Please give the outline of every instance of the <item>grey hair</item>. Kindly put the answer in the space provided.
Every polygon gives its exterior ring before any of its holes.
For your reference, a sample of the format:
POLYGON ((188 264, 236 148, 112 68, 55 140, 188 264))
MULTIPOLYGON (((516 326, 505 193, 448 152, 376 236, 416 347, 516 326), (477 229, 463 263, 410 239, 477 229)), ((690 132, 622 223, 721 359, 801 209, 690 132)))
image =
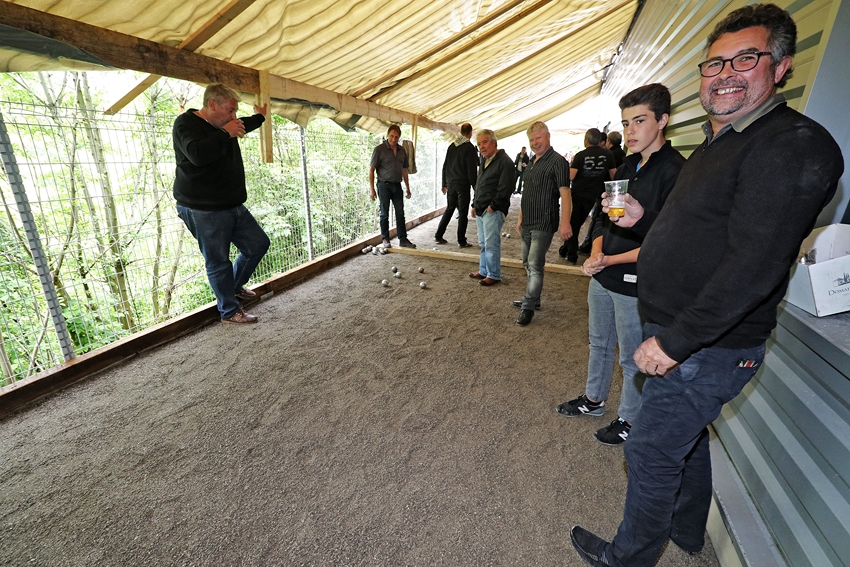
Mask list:
POLYGON ((497 144, 498 140, 494 131, 489 129, 483 129, 478 131, 476 138, 478 141, 483 137, 487 138, 491 141, 497 144))
POLYGON ((216 103, 221 104, 227 101, 241 102, 241 98, 234 90, 221 83, 212 83, 205 88, 203 99, 204 106, 209 106, 209 101, 213 99, 216 103))

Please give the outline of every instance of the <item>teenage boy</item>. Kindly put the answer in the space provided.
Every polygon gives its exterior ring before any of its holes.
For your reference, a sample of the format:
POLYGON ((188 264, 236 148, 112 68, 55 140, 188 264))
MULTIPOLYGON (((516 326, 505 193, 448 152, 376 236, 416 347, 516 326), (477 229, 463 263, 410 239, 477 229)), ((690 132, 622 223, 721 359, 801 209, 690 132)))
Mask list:
MULTIPOLYGON (((594 434, 602 444, 618 445, 626 440, 640 405, 643 379, 632 356, 642 341, 642 325, 638 310, 636 263, 643 237, 634 232, 616 225, 601 213, 592 227, 592 250, 582 267, 583 272, 592 277, 588 292, 590 353, 585 393, 558 406, 558 412, 568 417, 602 415, 611 384, 614 366, 615 348, 619 342, 619 358, 623 378, 618 417, 594 434)), ((671 104, 671 94, 663 84, 651 84, 634 89, 619 100, 626 144, 632 152, 615 174, 615 180, 628 180, 630 193, 650 210, 659 211, 674 185, 685 158, 665 140, 664 131, 669 119, 671 104)))

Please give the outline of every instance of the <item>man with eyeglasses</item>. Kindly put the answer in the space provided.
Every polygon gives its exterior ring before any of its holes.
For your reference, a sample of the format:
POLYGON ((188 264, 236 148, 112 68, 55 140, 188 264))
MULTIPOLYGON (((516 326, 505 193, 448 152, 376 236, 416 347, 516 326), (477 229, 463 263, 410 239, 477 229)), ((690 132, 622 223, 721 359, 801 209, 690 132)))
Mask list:
POLYGON ((639 308, 645 317, 644 340, 633 356, 639 370, 648 375, 642 394, 642 402, 624 450, 628 465, 628 485, 622 523, 610 543, 577 525, 571 529, 571 541, 583 560, 590 566, 651 567, 669 538, 687 554, 701 552, 712 492, 708 425, 717 418, 723 405, 739 394, 764 360, 765 342, 776 323, 776 309, 786 290, 790 266, 795 260, 802 240, 813 228, 818 215, 834 194, 844 168, 840 149, 824 127, 788 107, 776 89, 787 84, 796 47, 796 26, 787 11, 768 3, 737 9, 720 22, 709 37, 706 61, 700 64, 700 100, 709 117, 703 129, 707 139, 689 156, 663 209, 658 213, 645 209, 634 199, 627 196, 625 217, 611 219, 645 236, 637 264, 639 308))

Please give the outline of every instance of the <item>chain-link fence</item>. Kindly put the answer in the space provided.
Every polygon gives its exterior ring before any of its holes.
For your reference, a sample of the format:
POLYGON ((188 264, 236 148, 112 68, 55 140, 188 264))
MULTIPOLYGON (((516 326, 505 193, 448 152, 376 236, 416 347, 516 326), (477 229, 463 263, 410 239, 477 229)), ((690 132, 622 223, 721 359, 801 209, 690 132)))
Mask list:
MULTIPOLYGON (((36 105, 0 101, 0 110, 8 135, 5 159, 15 160, 35 230, 29 230, 8 175, 0 169, 0 193, 4 210, 0 224, 0 387, 63 362, 62 336, 54 330, 49 303, 33 252, 40 244, 43 260, 41 271, 50 280, 67 326, 72 353, 81 354, 213 301, 198 246, 177 216, 171 190, 174 173, 171 128, 176 112, 105 116, 85 106, 36 105)), ((254 133, 241 140, 249 197, 247 205, 271 238, 272 246, 252 279, 260 281, 337 250, 378 230, 377 203, 369 199, 367 163, 380 138, 361 131, 347 132, 326 119, 315 119, 306 130, 275 116, 273 130, 274 164, 261 163, 258 136, 254 133)), ((439 176, 442 143, 436 134, 420 131, 416 157, 418 173, 410 177, 415 197, 405 204, 408 219, 430 211, 440 203, 439 176)))

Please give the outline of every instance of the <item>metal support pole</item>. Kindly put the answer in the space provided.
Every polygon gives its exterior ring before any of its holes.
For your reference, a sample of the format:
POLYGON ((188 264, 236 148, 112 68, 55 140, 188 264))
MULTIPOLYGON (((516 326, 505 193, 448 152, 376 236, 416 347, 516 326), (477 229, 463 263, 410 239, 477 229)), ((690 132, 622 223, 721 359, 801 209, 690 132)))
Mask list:
POLYGON ((306 226, 308 246, 308 258, 311 262, 314 257, 314 247, 312 231, 312 225, 310 199, 308 181, 306 142, 306 129, 300 126, 301 142, 301 154, 302 180, 305 206, 306 210, 306 226))
POLYGON ((2 113, 0 113, 0 154, 6 174, 14 196, 30 250, 39 278, 47 305, 64 358, 67 362, 75 357, 75 353, 54 285, 52 275, 49 269, 29 202, 15 158, 13 150, 2 113))

